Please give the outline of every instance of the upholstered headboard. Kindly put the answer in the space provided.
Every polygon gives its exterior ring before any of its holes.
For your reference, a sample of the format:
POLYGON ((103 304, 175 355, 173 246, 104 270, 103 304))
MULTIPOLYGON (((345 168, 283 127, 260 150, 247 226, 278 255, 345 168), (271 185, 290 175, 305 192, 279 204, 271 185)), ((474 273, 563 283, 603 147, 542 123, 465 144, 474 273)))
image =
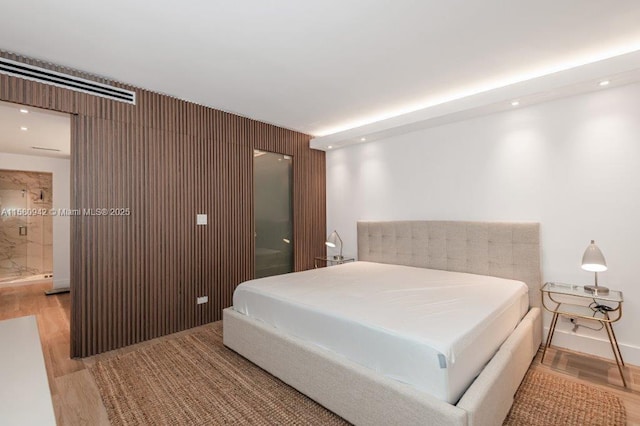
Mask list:
POLYGON ((361 221, 357 223, 358 231, 358 260, 394 264, 494 276, 522 281, 528 285, 529 289, 530 306, 540 306, 540 290, 541 279, 539 233, 539 223, 478 222, 434 221, 389 221, 383 222, 361 221))

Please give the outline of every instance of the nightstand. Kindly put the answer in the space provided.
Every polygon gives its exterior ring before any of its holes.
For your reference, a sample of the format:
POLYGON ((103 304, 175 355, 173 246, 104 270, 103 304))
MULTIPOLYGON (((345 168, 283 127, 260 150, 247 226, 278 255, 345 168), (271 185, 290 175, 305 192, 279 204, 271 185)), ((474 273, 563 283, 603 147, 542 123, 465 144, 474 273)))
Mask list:
POLYGON ((625 387, 626 383, 622 368, 625 365, 618 344, 612 325, 620 319, 622 315, 623 294, 619 291, 610 290, 607 294, 595 294, 588 291, 581 286, 563 283, 547 282, 542 288, 542 302, 545 309, 553 314, 551 324, 542 355, 541 362, 543 362, 547 349, 551 344, 559 316, 592 321, 600 323, 607 333, 618 369, 625 387))
POLYGON ((323 262, 325 266, 337 265, 355 261, 355 259, 350 257, 344 257, 341 259, 337 259, 333 257, 325 257, 319 256, 321 257, 315 257, 314 260, 314 266, 315 268, 319 268, 319 261, 322 265, 323 262))

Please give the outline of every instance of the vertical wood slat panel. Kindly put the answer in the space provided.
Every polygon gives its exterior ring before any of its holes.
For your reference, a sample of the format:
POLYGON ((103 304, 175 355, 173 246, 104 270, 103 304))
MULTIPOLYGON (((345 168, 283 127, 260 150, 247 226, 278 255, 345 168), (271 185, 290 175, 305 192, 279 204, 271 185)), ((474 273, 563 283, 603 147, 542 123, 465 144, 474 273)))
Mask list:
POLYGON ((294 180, 294 269, 299 270, 313 268, 313 257, 324 254, 325 223, 325 153, 309 149, 309 136, 152 92, 113 82, 77 71, 0 51, 2 57, 136 91, 137 102, 134 106, 0 74, 0 100, 72 113, 71 200, 73 209, 130 207, 132 216, 121 217, 71 216, 72 355, 84 357, 217 320, 222 319, 222 309, 231 305, 234 288, 254 275, 253 170, 253 148, 292 155, 294 180), (195 227, 196 213, 208 213, 209 226, 195 227), (195 297, 209 295, 209 304, 196 306, 195 297))

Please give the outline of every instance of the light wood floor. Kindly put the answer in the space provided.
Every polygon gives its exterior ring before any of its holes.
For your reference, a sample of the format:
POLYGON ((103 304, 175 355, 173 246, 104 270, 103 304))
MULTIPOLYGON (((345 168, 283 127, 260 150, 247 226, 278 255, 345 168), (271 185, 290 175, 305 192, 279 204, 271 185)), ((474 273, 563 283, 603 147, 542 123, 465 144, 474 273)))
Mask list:
MULTIPOLYGON (((149 343, 143 343, 82 360, 70 359, 69 326, 70 294, 45 296, 44 291, 52 286, 49 284, 34 284, 34 285, 0 288, 0 320, 36 314, 38 323, 54 408, 58 425, 109 425, 107 414, 94 381, 87 368, 97 359, 115 356, 136 349, 149 343)), ((614 362, 570 351, 551 348, 547 353, 545 364, 540 364, 540 352, 533 363, 532 368, 582 383, 595 386, 615 394, 624 401, 629 425, 640 425, 640 367, 628 366, 624 371, 630 388, 623 388, 614 362)), ((197 328, 177 333, 181 335, 191 333, 197 328)))

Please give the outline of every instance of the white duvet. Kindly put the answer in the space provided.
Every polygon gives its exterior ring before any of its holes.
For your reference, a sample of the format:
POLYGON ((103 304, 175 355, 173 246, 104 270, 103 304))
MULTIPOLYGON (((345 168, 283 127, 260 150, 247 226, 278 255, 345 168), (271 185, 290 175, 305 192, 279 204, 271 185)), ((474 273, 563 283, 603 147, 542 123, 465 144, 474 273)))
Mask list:
POLYGON ((249 281, 239 285, 234 294, 234 310, 271 325, 283 331, 327 349, 387 376, 411 385, 449 403, 455 403, 519 322, 528 309, 527 286, 522 282, 486 276, 367 262, 356 262, 331 267, 249 281))

